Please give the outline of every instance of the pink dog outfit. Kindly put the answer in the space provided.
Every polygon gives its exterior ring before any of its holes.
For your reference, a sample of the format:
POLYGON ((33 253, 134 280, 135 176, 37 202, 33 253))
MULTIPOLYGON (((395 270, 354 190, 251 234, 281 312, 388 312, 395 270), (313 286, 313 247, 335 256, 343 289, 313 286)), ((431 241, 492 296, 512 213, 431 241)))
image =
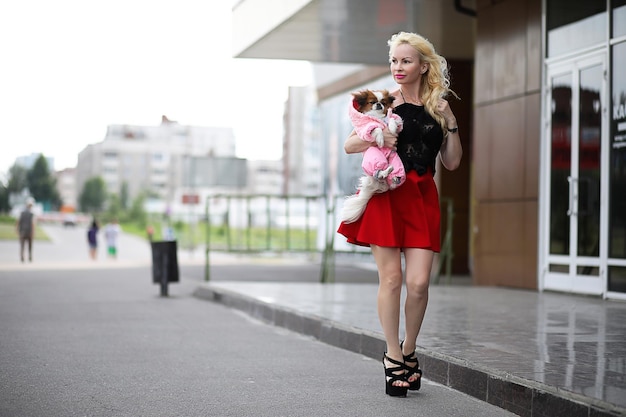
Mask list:
MULTIPOLYGON (((393 150, 386 147, 370 146, 363 154, 362 168, 367 175, 377 177, 377 172, 385 170, 391 165, 393 169, 386 178, 388 184, 390 189, 396 188, 404 183, 406 179, 406 175, 403 163, 397 153, 393 150)), ((377 128, 384 129, 387 125, 384 121, 390 117, 394 119, 397 123, 397 132, 401 131, 403 122, 400 116, 390 112, 388 118, 382 119, 359 112, 356 108, 356 102, 353 102, 349 109, 349 115, 356 133, 363 140, 369 142, 375 142, 372 132, 377 128)))

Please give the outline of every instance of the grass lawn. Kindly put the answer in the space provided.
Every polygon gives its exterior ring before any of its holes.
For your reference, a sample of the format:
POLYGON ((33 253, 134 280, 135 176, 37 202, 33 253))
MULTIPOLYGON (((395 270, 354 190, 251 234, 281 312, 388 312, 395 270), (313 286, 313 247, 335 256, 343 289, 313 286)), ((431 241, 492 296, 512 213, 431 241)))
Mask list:
MULTIPOLYGON (((290 251, 306 251, 315 250, 317 235, 317 229, 308 231, 296 229, 288 230, 272 228, 229 228, 222 226, 212 226, 209 239, 210 247, 216 250, 241 251, 265 251, 269 250, 290 251)), ((207 243, 207 232, 205 223, 200 223, 191 227, 186 224, 180 224, 173 229, 180 248, 192 248, 207 243)), ((18 240, 15 225, 15 219, 11 219, 6 216, 0 216, 0 240, 18 240)), ((147 240, 147 235, 144 227, 140 227, 131 223, 124 223, 120 226, 124 232, 132 234, 147 240)), ((36 224, 35 241, 49 241, 50 239, 40 227, 36 224)), ((162 240, 162 225, 157 223, 154 227, 154 240, 162 240)))
MULTIPOLYGON (((5 223, 0 223, 0 240, 13 240, 18 241, 18 236, 16 230, 15 224, 5 223)), ((50 239, 44 231, 40 227, 36 226, 35 233, 35 241, 49 241, 50 239)))

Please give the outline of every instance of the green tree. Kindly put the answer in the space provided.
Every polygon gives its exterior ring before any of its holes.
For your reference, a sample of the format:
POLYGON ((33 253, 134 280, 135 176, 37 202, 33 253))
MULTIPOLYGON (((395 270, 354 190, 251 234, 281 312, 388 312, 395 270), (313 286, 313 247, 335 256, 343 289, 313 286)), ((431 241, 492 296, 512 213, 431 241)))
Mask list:
POLYGON ((81 211, 86 212, 102 212, 107 196, 105 183, 103 179, 99 177, 92 177, 85 182, 83 189, 80 194, 79 203, 81 211))
POLYGON ((6 185, 0 182, 0 213, 5 213, 9 211, 10 209, 9 204, 9 200, 8 196, 9 194, 7 186, 6 185))
POLYGON ((114 193, 110 193, 107 202, 106 216, 105 216, 107 220, 118 219, 122 218, 121 214, 123 213, 123 209, 121 204, 121 200, 120 196, 114 193))
POLYGON ((20 193, 24 189, 28 187, 28 181, 27 176, 28 170, 21 165, 15 164, 9 169, 9 177, 7 185, 7 191, 10 193, 20 193))
POLYGON ((139 226, 144 227, 147 225, 147 214, 144 208, 144 205, 146 197, 143 193, 140 193, 133 201, 130 209, 128 215, 130 220, 136 222, 139 226))
POLYGON ((129 208, 129 189, 128 184, 125 180, 122 184, 120 191, 119 200, 120 198, 120 204, 122 209, 125 210, 129 208))
POLYGON ((56 187, 56 179, 50 173, 47 162, 43 154, 40 155, 31 169, 27 171, 27 177, 28 187, 32 197, 37 201, 49 204, 52 209, 57 209, 61 206, 61 201, 59 193, 56 187))

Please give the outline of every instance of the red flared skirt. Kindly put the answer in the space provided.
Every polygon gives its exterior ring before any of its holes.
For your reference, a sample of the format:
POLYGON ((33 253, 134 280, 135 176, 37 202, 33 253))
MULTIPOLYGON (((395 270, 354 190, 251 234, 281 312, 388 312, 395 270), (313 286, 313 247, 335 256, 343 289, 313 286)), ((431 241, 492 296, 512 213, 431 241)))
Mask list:
POLYGON ((407 175, 406 182, 397 189, 374 195, 369 201, 363 214, 356 222, 339 224, 338 232, 346 237, 349 243, 365 246, 372 244, 385 247, 414 248, 420 248, 429 249, 435 252, 440 252, 440 209, 437 189, 431 170, 419 177, 415 171, 411 170, 407 175))

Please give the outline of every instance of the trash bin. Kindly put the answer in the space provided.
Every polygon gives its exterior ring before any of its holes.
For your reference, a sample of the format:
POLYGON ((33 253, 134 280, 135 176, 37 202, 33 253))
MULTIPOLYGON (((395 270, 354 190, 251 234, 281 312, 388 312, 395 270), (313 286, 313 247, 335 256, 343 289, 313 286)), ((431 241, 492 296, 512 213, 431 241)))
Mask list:
POLYGON ((176 241, 151 241, 152 257, 152 262, 153 282, 161 285, 161 296, 168 296, 168 284, 171 282, 179 282, 179 271, 177 259, 177 246, 176 241))

